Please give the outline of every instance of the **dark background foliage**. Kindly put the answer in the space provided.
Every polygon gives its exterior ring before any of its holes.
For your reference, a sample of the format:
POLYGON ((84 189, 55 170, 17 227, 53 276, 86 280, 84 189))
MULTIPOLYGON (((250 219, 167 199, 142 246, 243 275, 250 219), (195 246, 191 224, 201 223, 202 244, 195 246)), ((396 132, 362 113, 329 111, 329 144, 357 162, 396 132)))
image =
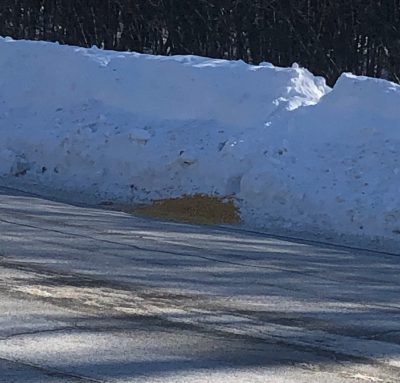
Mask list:
POLYGON ((105 49, 126 50, 159 54, 193 54, 220 58, 239 59, 256 64, 262 61, 269 61, 276 65, 287 66, 295 62, 310 69, 316 74, 325 76, 332 85, 341 72, 350 71, 356 74, 384 78, 400 82, 400 0, 0 0, 0 35, 23 39, 38 39, 83 46, 96 45, 105 49))

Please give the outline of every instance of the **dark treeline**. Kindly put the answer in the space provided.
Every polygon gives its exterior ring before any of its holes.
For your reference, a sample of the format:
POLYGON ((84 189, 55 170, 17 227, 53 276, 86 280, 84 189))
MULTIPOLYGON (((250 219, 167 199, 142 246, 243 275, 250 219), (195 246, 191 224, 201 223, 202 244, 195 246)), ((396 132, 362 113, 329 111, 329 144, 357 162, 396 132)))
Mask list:
POLYGON ((0 0, 0 34, 17 38, 49 40, 62 43, 86 46, 96 45, 105 49, 128 50, 161 54, 194 54, 220 58, 241 59, 251 63, 269 61, 276 65, 287 66, 294 62, 311 69, 314 73, 326 76, 332 85, 342 71, 400 81, 400 0, 0 0))

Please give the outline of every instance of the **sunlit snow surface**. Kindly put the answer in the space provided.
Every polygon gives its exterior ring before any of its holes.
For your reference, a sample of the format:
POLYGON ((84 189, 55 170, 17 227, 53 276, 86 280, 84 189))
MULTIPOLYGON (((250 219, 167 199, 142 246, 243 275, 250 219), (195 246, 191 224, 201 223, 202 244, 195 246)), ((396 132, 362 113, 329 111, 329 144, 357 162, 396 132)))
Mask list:
POLYGON ((204 193, 236 196, 245 224, 250 227, 358 235, 400 238, 400 156, 400 87, 390 82, 344 74, 331 92, 322 79, 301 68, 277 68, 267 63, 252 67, 244 63, 189 56, 164 57, 78 48, 40 42, 15 41, 0 38, 0 178, 21 185, 36 185, 66 192, 81 192, 96 198, 138 202, 181 195, 185 193, 204 193))

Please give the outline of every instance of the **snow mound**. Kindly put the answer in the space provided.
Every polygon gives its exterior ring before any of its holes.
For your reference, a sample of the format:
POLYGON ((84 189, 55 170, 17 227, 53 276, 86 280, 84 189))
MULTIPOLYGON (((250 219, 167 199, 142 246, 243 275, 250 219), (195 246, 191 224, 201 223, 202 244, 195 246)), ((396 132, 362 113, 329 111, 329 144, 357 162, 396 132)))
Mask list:
POLYGON ((324 80, 295 65, 291 68, 277 68, 266 62, 256 67, 244 63, 189 56, 165 57, 79 48, 41 42, 16 41, 0 38, 0 177, 22 184, 34 184, 66 191, 80 191, 98 198, 139 202, 197 193, 236 197, 246 225, 254 227, 358 235, 396 239, 400 232, 400 208, 396 200, 400 189, 398 155, 400 140, 400 87, 390 82, 344 74, 333 90, 327 87, 324 80))

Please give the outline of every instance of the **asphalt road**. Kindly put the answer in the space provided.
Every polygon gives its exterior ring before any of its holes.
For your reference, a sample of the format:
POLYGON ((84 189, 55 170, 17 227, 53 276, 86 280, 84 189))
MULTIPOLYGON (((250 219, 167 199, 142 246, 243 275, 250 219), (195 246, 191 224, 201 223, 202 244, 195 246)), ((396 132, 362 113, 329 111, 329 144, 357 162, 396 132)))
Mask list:
POLYGON ((400 382, 400 256, 285 240, 234 229, 199 227, 137 218, 122 213, 52 202, 6 189, 0 189, 0 382, 12 383, 119 382, 320 382, 327 383, 350 382, 400 382))

